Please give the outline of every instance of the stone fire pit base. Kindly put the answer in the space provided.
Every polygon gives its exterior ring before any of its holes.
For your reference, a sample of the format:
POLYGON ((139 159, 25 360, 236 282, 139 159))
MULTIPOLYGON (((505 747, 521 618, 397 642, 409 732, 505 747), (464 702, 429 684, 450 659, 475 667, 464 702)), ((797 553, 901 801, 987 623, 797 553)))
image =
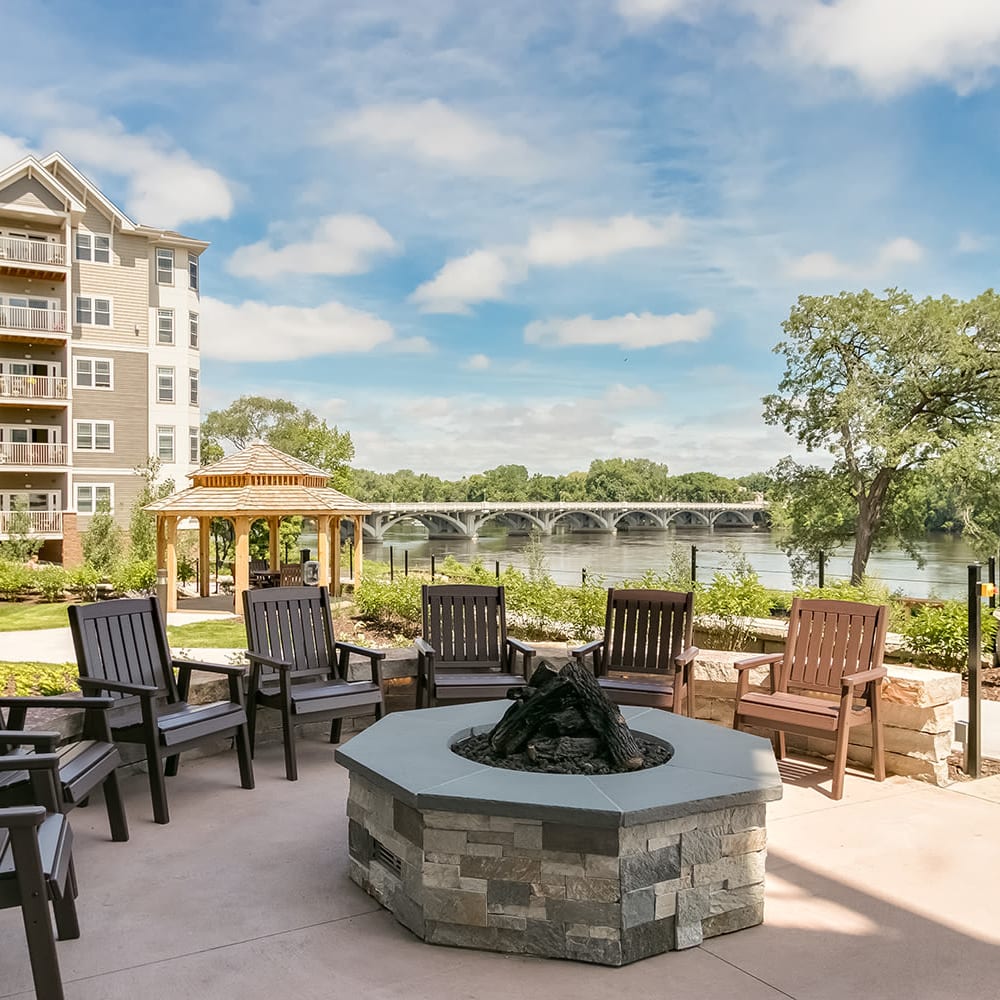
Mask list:
POLYGON ((645 772, 594 777, 513 772, 478 765, 449 751, 451 741, 498 719, 505 705, 494 703, 391 714, 337 751, 337 759, 351 771, 348 805, 351 877, 416 935, 431 943, 560 958, 617 966, 670 950, 697 946, 703 939, 758 924, 763 918, 766 801, 781 797, 780 781, 768 741, 650 709, 624 709, 631 727, 674 744, 676 752, 670 763, 645 772))

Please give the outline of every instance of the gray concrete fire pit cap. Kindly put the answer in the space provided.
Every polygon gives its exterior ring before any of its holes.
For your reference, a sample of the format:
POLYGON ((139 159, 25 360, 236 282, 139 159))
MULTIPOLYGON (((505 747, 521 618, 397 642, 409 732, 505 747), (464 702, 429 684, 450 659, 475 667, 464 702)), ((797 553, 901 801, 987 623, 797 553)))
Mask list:
POLYGON ((651 708, 623 707, 622 712, 632 729, 673 744, 675 754, 667 764, 637 772, 592 776, 521 772, 486 766, 456 755, 449 747, 460 738, 492 728, 510 703, 499 701, 391 713, 335 750, 336 761, 415 809, 484 814, 604 827, 623 827, 681 817, 689 814, 781 799, 782 784, 769 740, 651 708))

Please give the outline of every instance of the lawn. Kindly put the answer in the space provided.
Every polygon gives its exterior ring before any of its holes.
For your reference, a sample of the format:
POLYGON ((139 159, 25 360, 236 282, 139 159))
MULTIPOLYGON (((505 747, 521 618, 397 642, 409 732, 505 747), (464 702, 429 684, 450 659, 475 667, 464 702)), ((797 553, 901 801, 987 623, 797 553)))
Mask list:
POLYGON ((35 630, 68 627, 67 607, 66 603, 37 603, 0 601, 0 632, 27 630, 35 630))
POLYGON ((226 619, 224 620, 208 620, 181 626, 168 626, 168 640, 173 650, 184 648, 231 648, 246 649, 246 634, 242 619, 226 619))

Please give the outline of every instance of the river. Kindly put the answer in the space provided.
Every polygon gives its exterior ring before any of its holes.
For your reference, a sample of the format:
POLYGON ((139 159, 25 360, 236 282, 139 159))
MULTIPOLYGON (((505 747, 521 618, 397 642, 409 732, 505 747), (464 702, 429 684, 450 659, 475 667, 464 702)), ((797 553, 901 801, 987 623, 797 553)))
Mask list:
MULTIPOLYGON (((772 534, 766 530, 694 528, 665 532, 621 532, 616 535, 561 533, 538 538, 545 565, 552 578, 561 583, 579 583, 582 569, 611 583, 640 576, 648 569, 663 571, 668 564, 672 546, 679 546, 688 564, 692 545, 696 546, 698 580, 708 582, 716 569, 727 564, 727 547, 738 545, 766 587, 790 591, 792 583, 787 557, 776 548, 772 534)), ((926 563, 921 569, 903 550, 895 546, 874 554, 869 563, 869 574, 884 582, 890 589, 911 597, 939 597, 964 599, 967 591, 967 565, 977 560, 968 545, 959 536, 929 533, 920 545, 926 563)), ((401 527, 387 534, 383 543, 365 539, 364 558, 389 562, 391 545, 396 572, 402 572, 407 557, 411 569, 428 570, 432 553, 439 562, 449 553, 464 563, 479 558, 491 569, 495 562, 527 570, 529 561, 524 549, 531 540, 526 536, 484 535, 475 540, 465 538, 428 540, 423 531, 401 527)), ((845 548, 829 555, 826 565, 826 581, 850 578, 851 550, 845 548)))

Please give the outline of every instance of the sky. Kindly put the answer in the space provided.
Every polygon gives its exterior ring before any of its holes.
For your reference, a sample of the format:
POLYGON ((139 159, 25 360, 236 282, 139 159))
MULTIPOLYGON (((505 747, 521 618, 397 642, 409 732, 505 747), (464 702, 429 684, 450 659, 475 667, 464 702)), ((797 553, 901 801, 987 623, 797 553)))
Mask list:
POLYGON ((136 221, 212 241, 202 260, 203 412, 247 393, 288 398, 351 433, 357 466, 384 472, 404 468, 454 478, 512 462, 549 475, 586 468, 594 458, 641 457, 665 463, 673 474, 701 470, 736 476, 765 470, 799 446, 761 417, 761 398, 781 380, 780 329, 798 295, 902 286, 917 295, 972 296, 993 285, 1000 219, 996 185, 1000 131, 1000 4, 992 0, 533 0, 178 0, 140 5, 125 0, 0 0, 5 35, 45 59, 0 80, 0 164, 59 149, 136 221))

